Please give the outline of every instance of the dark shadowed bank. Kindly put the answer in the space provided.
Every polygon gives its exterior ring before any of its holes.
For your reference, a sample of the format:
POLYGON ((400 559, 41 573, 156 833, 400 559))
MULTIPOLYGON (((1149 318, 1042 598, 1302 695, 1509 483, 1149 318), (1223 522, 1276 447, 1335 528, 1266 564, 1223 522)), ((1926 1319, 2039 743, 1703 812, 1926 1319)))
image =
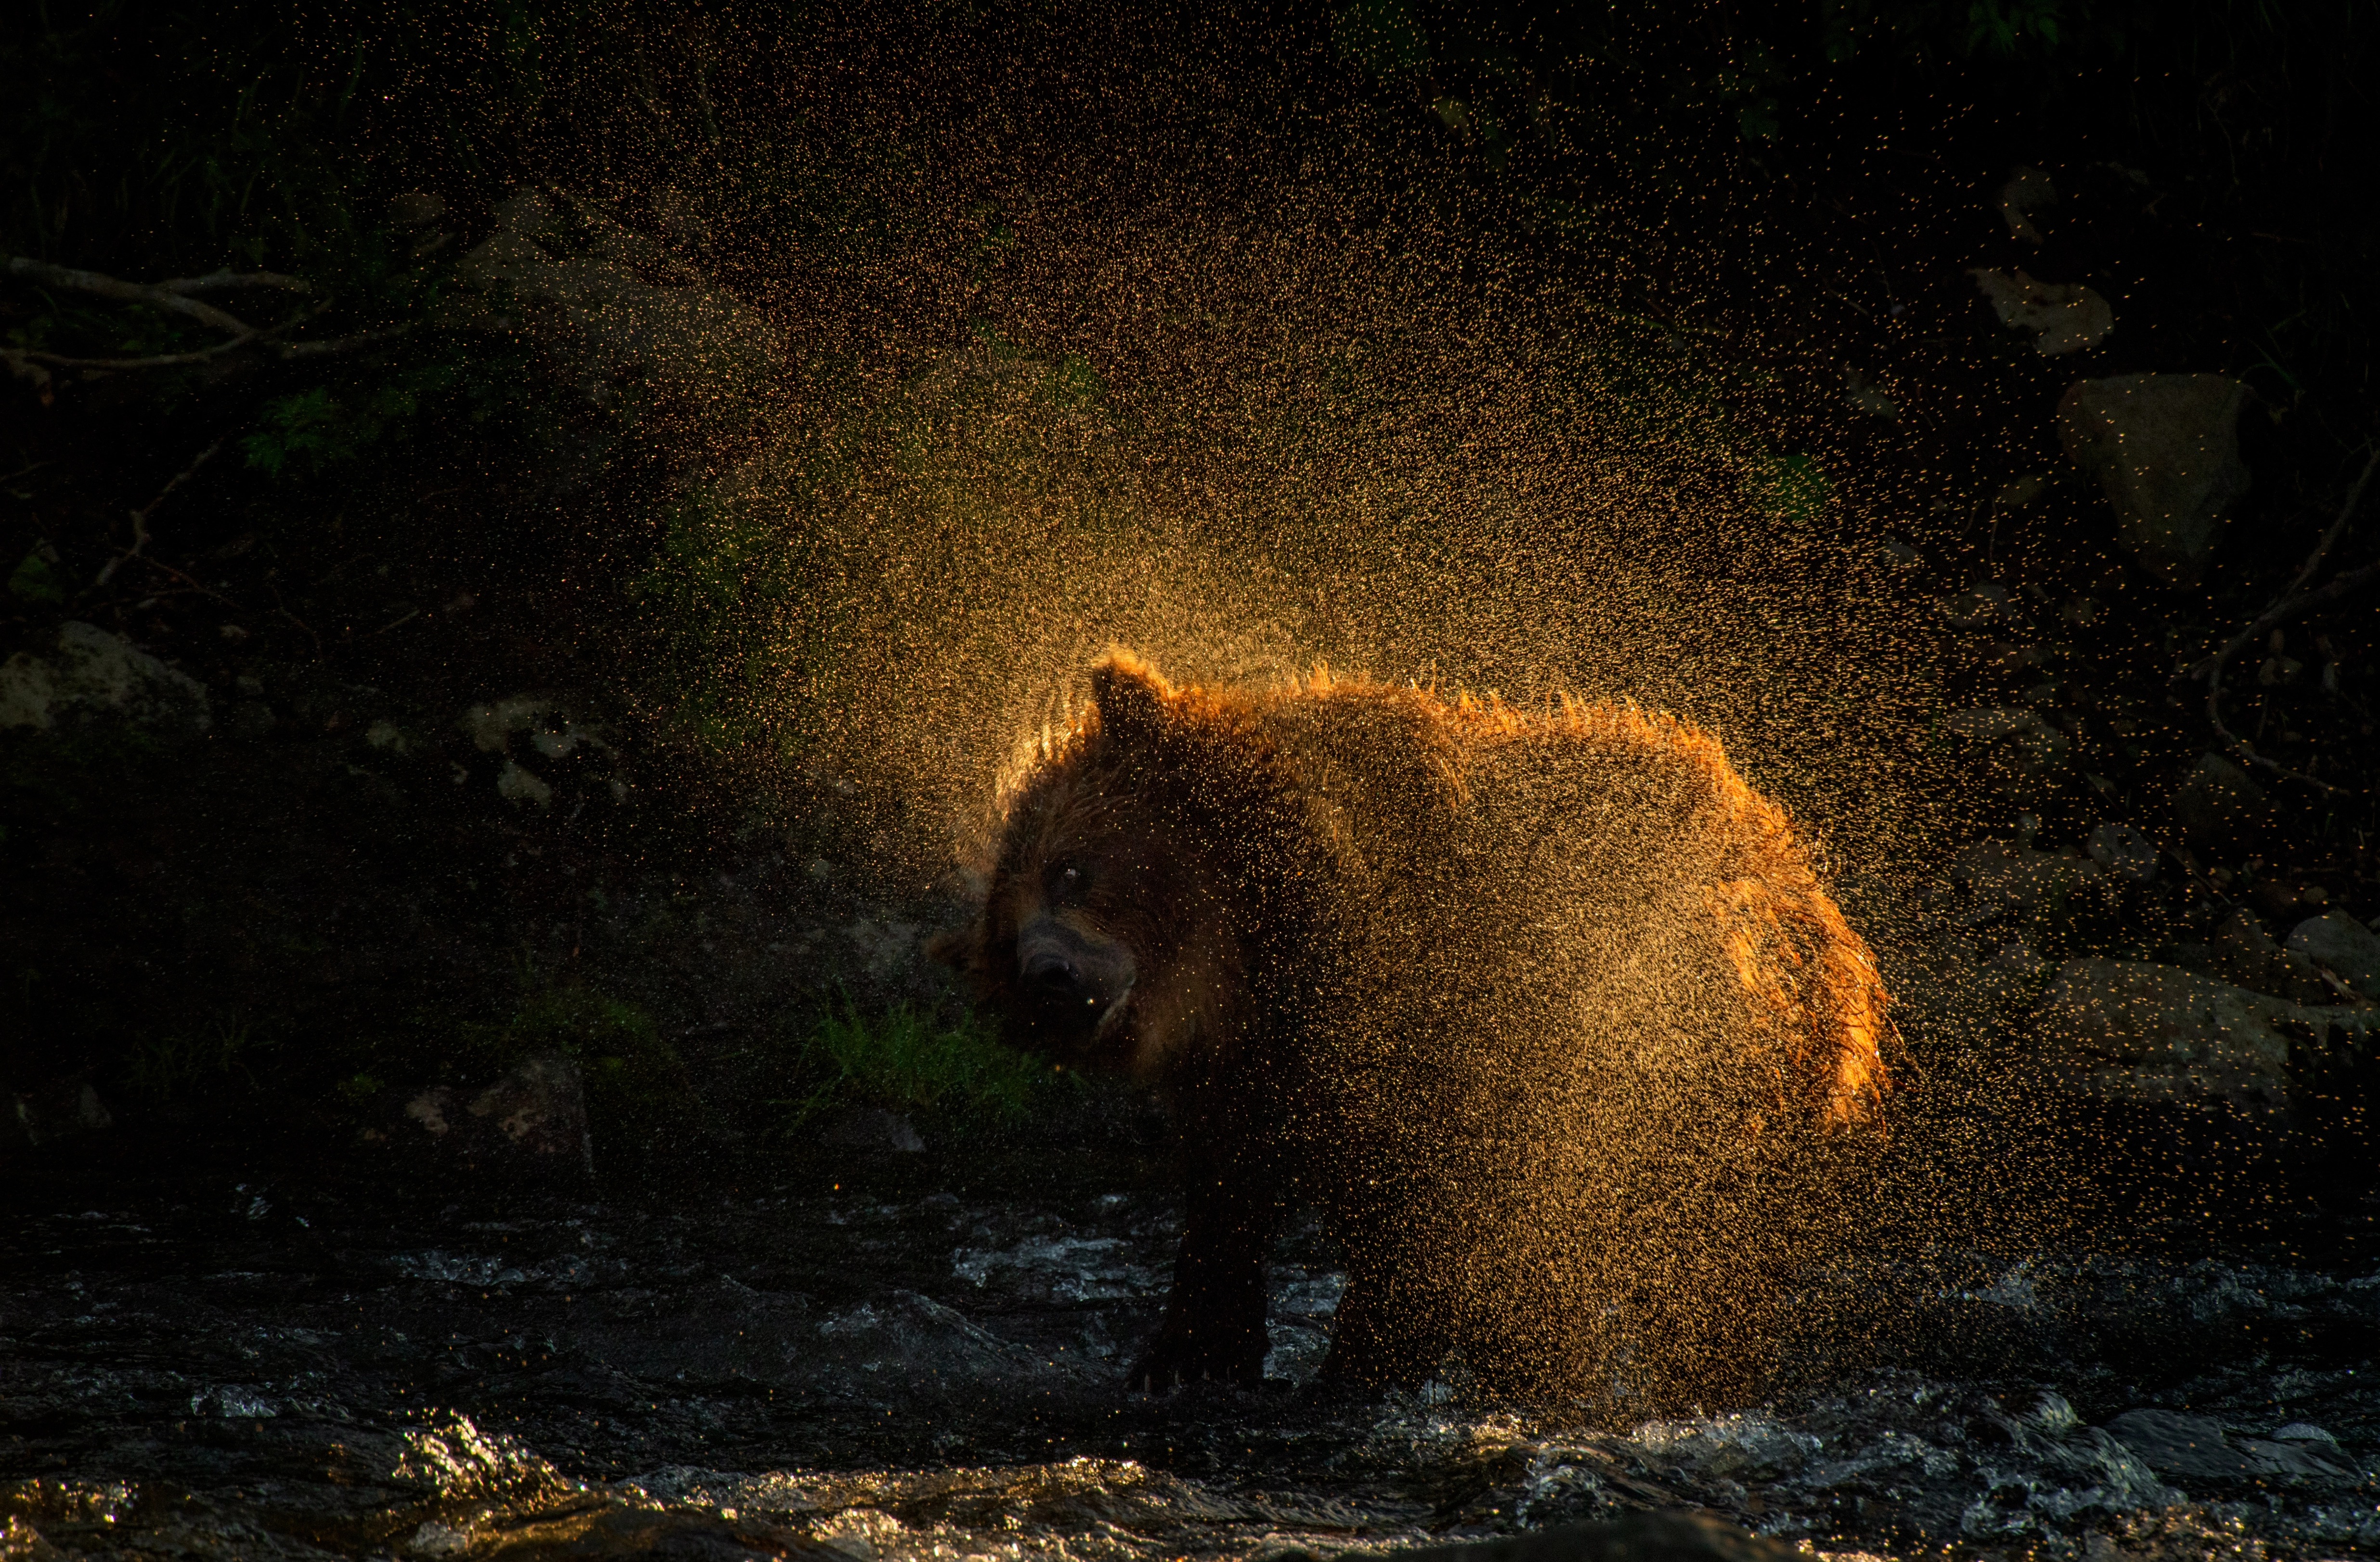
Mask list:
MULTIPOLYGON (((602 1514, 589 1546, 661 1543, 621 1513, 776 1514, 736 1544, 895 1549, 1002 1534, 1252 1551, 1515 1526, 1687 1500, 1829 1548, 2369 1550, 2374 938, 2373 514, 2371 56, 2363 7, 2042 4, 1210 9, 47 6, 0 32, 0 1104, 12 1210, 7 1521, 98 1550, 111 1483, 222 1539, 266 1479, 294 1483, 273 1544, 438 1555, 515 1544, 478 1512, 602 1514), (1239 1403, 1117 1420, 1104 1385, 1149 1324, 1170 1234, 1162 1127, 1148 1104, 1008 1048, 919 955, 964 909, 996 780, 1111 639, 1204 680, 1267 680, 1317 662, 1539 702, 1563 688, 1691 715, 1824 843, 1844 905, 1883 958, 1911 1050, 1882 1266, 1811 1279, 1840 1327, 1774 1413, 1592 1433, 1438 1399, 1300 1421, 1239 1403), (329 1524, 331 1447, 375 1460, 356 1529, 329 1524), (966 1414, 870 1384, 960 1381, 966 1414), (768 1361, 701 1353, 767 1316, 768 1361), (865 1467, 874 1486, 799 1491, 803 1470, 865 1467), (605 1324, 571 1335, 560 1311, 601 1296, 605 1324)), ((1335 1298, 1334 1254, 1292 1246, 1272 1278, 1278 1377, 1299 1379, 1335 1298)))

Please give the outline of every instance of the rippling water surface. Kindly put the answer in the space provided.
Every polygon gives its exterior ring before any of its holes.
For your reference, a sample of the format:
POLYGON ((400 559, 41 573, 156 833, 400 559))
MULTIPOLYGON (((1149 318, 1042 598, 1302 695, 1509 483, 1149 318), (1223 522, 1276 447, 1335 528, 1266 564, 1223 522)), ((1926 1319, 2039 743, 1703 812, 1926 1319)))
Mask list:
POLYGON ((0 1556, 1263 1556, 1480 1536, 1655 1507, 1698 1506, 1824 1553, 2325 1556, 2380 1553, 2380 1280, 2282 1264, 2085 1261, 1971 1266, 1974 1284, 1948 1287, 1881 1267, 1836 1278, 1904 1317, 1912 1347, 1759 1411, 1610 1428, 1466 1405, 1456 1387, 1356 1403, 1306 1392, 1342 1280, 1312 1229, 1292 1234, 1274 1270, 1274 1376, 1261 1394, 1195 1389, 1160 1399, 1121 1394, 1124 1361, 1159 1311, 1179 1217, 1128 1170, 1085 1163, 1078 1181, 1015 1198, 990 1167, 938 1184, 933 1163, 912 1156, 871 1180, 674 1207, 560 1203, 506 1219, 382 1208, 282 1182, 120 1182, 105 1196, 30 1186, 0 1228, 0 1556))

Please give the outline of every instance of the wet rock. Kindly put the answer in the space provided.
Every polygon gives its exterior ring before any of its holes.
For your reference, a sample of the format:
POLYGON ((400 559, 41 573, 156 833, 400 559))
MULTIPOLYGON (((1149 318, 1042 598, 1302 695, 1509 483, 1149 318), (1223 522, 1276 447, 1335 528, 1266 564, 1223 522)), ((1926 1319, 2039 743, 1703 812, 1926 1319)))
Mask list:
MULTIPOLYGON (((980 1289, 990 1287, 1006 1299, 1028 1296, 1038 1300, 1086 1304, 1163 1293, 1168 1279, 1161 1268, 1137 1263, 1129 1244, 1120 1239, 1060 1233, 1030 1237, 1006 1247, 958 1249, 952 1257, 951 1274, 980 1289)), ((1286 1297, 1276 1287, 1274 1312, 1311 1300, 1307 1296, 1286 1297)), ((1335 1307, 1337 1278, 1330 1281, 1331 1306, 1335 1307)))
POLYGON ((235 702, 225 714, 225 728, 227 735, 235 738, 254 740, 270 735, 277 726, 277 717, 269 704, 262 701, 250 699, 235 702))
POLYGON ((2239 1446, 2260 1477, 2319 1481, 2358 1480, 2360 1473, 2333 1440, 2323 1434, 2315 1438, 2290 1438, 2277 1434, 2274 1439, 2241 1438, 2239 1446))
POLYGON ((2326 1002, 2333 995, 2303 954, 2282 949, 2247 909, 2236 908, 2218 921, 2209 937, 2209 966, 2215 974, 2240 986, 2301 1004, 2326 1002))
POLYGON ((2161 1483, 2149 1464, 2106 1430, 2085 1426, 2063 1395, 2046 1391, 2021 1415, 1988 1410, 1983 1420, 1999 1434, 2019 1468, 1988 1471, 1986 1492, 1965 1509, 1959 1527, 1968 1537, 1981 1539, 2028 1532, 2044 1519, 2065 1524, 2081 1516, 2164 1506, 2179 1496, 2161 1483), (2022 1496, 2021 1508, 2010 1500, 2022 1496))
POLYGON ((2034 1016, 2045 1078, 2052 1089, 2112 1104, 2140 1106, 2230 1107, 2259 1115, 2277 1114, 2289 1106, 2291 1042, 2328 1048, 2334 1037, 2361 1038, 2370 1035, 2375 1010, 2302 1006, 2175 967, 2145 962, 2085 958, 2065 963, 2034 1016))
POLYGON ((255 1421, 278 1418, 282 1406, 252 1385, 227 1385, 200 1391, 191 1396, 188 1408, 193 1415, 255 1421))
POLYGON ((2217 843, 2267 823, 2271 812, 2268 796, 2241 767, 2218 754, 2204 753, 2184 777, 2170 804, 2175 820, 2194 842, 2217 843))
POLYGON ((507 759, 495 782, 498 794, 507 801, 516 805, 525 803, 540 808, 551 807, 553 797, 552 787, 546 781, 514 760, 507 759))
POLYGON ((1947 621, 1952 628, 1973 628, 1985 627, 1996 621, 2005 611, 2010 599, 2006 589, 1996 582, 1985 581, 1973 584, 1965 592, 1941 599, 1947 621))
POLYGON ((2112 331, 2117 320, 2105 298, 2084 285, 2040 283, 2020 269, 2011 272, 1977 268, 1969 272, 1977 281, 1979 292, 1990 303, 2002 324, 2027 336, 2035 350, 2048 357, 2095 346, 2112 331))
POLYGON ((2014 168, 1997 194, 1996 206, 2013 237, 2037 246, 2043 242, 2043 236, 2029 214, 2055 203, 2058 198, 2049 176, 2040 168, 2022 165, 2014 168))
POLYGON ((2064 767, 2070 747, 2067 734, 2049 724, 2038 712, 2027 707, 1999 707, 1954 712, 1938 718, 1938 729, 1964 742, 1981 763, 2027 776, 2044 776, 2064 767))
POLYGON ((390 199, 387 208, 390 220, 398 226, 408 229, 426 226, 444 214, 447 202, 436 193, 410 191, 397 194, 390 199))
POLYGON ((461 719, 476 748, 484 752, 509 754, 525 753, 556 762, 584 750, 609 754, 613 750, 601 727, 563 701, 548 695, 522 693, 467 707, 461 719))
POLYGON ((2214 1419, 2154 1409, 2137 1409, 2112 1419, 2107 1429, 2161 1473, 2183 1479, 2243 1482, 2273 1479, 2334 1481, 2356 1479, 2358 1473, 2336 1443, 2323 1430, 2298 1422, 2282 1428, 2270 1439, 2242 1438, 2236 1446, 2228 1440, 2223 1425, 2214 1419))
POLYGON ((581 1072, 569 1057, 551 1056, 527 1060, 478 1092, 465 1092, 443 1086, 419 1092, 404 1101, 398 1124, 366 1136, 404 1149, 426 1153, 469 1176, 507 1183, 572 1184, 591 1178, 593 1169, 581 1072))
POLYGON ((846 925, 843 930, 868 979, 884 983, 905 972, 913 972, 921 968, 925 945, 925 928, 920 923, 894 917, 880 919, 861 918, 846 925))
POLYGON ((35 1527, 12 1513, 0 1519, 0 1557, 8 1562, 64 1562, 67 1555, 47 1541, 35 1527))
POLYGON ((1316 1378, 1327 1358, 1331 1337, 1330 1326, 1344 1292, 1345 1275, 1335 1272, 1276 1268, 1271 1278, 1268 1324, 1268 1349, 1262 1369, 1264 1377, 1305 1385, 1316 1378))
POLYGON ((2226 508, 2250 487, 2250 474, 2240 456, 2236 425, 2249 392, 2244 384, 2216 374, 2142 374, 2077 382, 2062 397, 2056 415, 2058 435, 2070 459, 2095 476, 2117 511, 2119 539, 2148 569, 2171 585, 2193 585, 2202 578, 2218 542, 2226 508))
POLYGON ((1967 847, 1951 861, 1949 880, 1968 892, 1980 922, 2008 913, 2030 917, 2075 894, 2105 881, 2108 872, 2100 862, 2077 855, 2039 850, 2025 844, 1990 838, 1967 847))
POLYGON ((2158 850, 2154 842, 2133 827, 2119 824, 2104 824, 2094 828, 2084 844, 2087 856, 2120 877, 2143 885, 2155 882, 2157 872, 2158 850))
POLYGON ((0 726, 48 730, 67 721, 116 720, 167 737, 196 737, 212 725, 207 691, 197 680, 132 646, 123 638, 87 623, 69 622, 60 628, 55 654, 46 659, 20 652, 0 665, 0 726))
POLYGON ((2285 1424, 2276 1430, 2272 1435, 2275 1442, 2298 1444, 2307 1451, 2317 1455, 2340 1453, 2338 1438, 2324 1428, 2302 1422, 2285 1424))
POLYGON ((903 1385, 922 1395, 971 1389, 985 1384, 1023 1380, 1063 1381, 1077 1371, 983 1329, 954 1310, 914 1291, 897 1290, 818 1323, 810 1367, 828 1378, 903 1385))
MULTIPOLYGON (((504 756, 504 763, 494 781, 499 795, 510 804, 544 809, 553 805, 556 777, 564 775, 566 768, 597 760, 596 777, 602 778, 603 761, 616 766, 618 754, 601 726, 554 696, 521 693, 471 705, 462 713, 460 724, 479 751, 504 756)), ((366 734, 367 743, 403 755, 416 746, 410 738, 391 723, 382 722, 366 734)), ((618 774, 611 774, 607 784, 615 800, 625 796, 625 785, 618 774)))
POLYGON ((22 1148, 37 1148, 84 1134, 112 1128, 114 1117, 94 1088, 87 1080, 68 1079, 9 1096, 9 1136, 22 1148))
POLYGON ((521 325, 540 351, 592 389, 634 377, 715 420, 733 416, 783 369, 774 332, 764 318, 709 282, 666 248, 581 207, 566 217, 544 193, 521 189, 497 205, 495 233, 464 257, 455 269, 458 293, 444 323, 468 327, 521 325), (519 315, 496 317, 498 299, 519 315))
POLYGON ((1996 509, 2018 509, 2027 507, 2038 501, 2048 491, 2052 481, 2047 474, 2034 473, 2019 477, 2005 484, 1994 496, 1993 505, 1996 509))
POLYGON ((2288 936, 2288 952, 2326 970, 2364 996, 2380 997, 2380 938, 2358 920, 2343 911, 2334 911, 2300 922, 2288 936))
POLYGON ((1644 1512, 1608 1521, 1567 1526, 1466 1544, 1433 1546, 1369 1555, 1396 1557, 1397 1562, 1787 1562, 1803 1555, 1782 1542, 1755 1534, 1708 1513, 1674 1510, 1644 1512))
POLYGON ((2255 1468, 2244 1453, 2230 1446, 2219 1421, 2156 1409, 2135 1409, 2111 1419, 2106 1429, 2160 1474, 2187 1479, 2245 1480, 2252 1477, 2255 1468))
POLYGON ((817 1140, 823 1146, 882 1153, 916 1153, 927 1148, 909 1117, 880 1108, 852 1107, 834 1113, 824 1120, 817 1140))

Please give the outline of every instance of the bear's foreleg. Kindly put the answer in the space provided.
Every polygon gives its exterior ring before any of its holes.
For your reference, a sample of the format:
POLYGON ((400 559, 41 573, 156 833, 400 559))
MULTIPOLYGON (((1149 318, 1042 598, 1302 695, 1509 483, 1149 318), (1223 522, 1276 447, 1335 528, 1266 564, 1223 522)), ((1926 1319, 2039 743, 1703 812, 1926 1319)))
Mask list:
POLYGON ((1359 1251, 1351 1256, 1347 1283, 1333 1318, 1330 1347, 1317 1379, 1321 1384, 1350 1388, 1418 1388, 1432 1376, 1451 1346, 1451 1335, 1431 1299, 1411 1295, 1412 1287, 1400 1285, 1395 1275, 1359 1251))
POLYGON ((1160 1392, 1185 1383, 1212 1382, 1254 1386, 1261 1382, 1268 1350, 1266 1272, 1269 1251, 1282 1211, 1278 1189, 1270 1178, 1250 1175, 1249 1170, 1198 1157, 1188 1190, 1185 1226, 1165 1317, 1147 1354, 1127 1377, 1128 1390, 1160 1392))

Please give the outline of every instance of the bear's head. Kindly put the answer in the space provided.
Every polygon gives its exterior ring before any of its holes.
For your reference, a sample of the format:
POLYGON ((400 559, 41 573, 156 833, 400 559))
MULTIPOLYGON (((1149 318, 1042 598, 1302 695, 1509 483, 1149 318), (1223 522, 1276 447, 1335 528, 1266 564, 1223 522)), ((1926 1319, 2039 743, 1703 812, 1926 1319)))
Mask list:
POLYGON ((1250 996, 1250 934, 1265 922, 1268 898, 1244 865, 1266 834, 1259 818, 1269 792, 1261 749, 1216 701, 1176 689, 1142 660, 1116 652, 1092 669, 1092 708, 1020 787, 1007 811, 981 910, 972 922, 935 939, 930 952, 969 977, 978 999, 1002 1016, 1018 1043, 1083 1067, 1156 1080, 1234 1046, 1250 996))

